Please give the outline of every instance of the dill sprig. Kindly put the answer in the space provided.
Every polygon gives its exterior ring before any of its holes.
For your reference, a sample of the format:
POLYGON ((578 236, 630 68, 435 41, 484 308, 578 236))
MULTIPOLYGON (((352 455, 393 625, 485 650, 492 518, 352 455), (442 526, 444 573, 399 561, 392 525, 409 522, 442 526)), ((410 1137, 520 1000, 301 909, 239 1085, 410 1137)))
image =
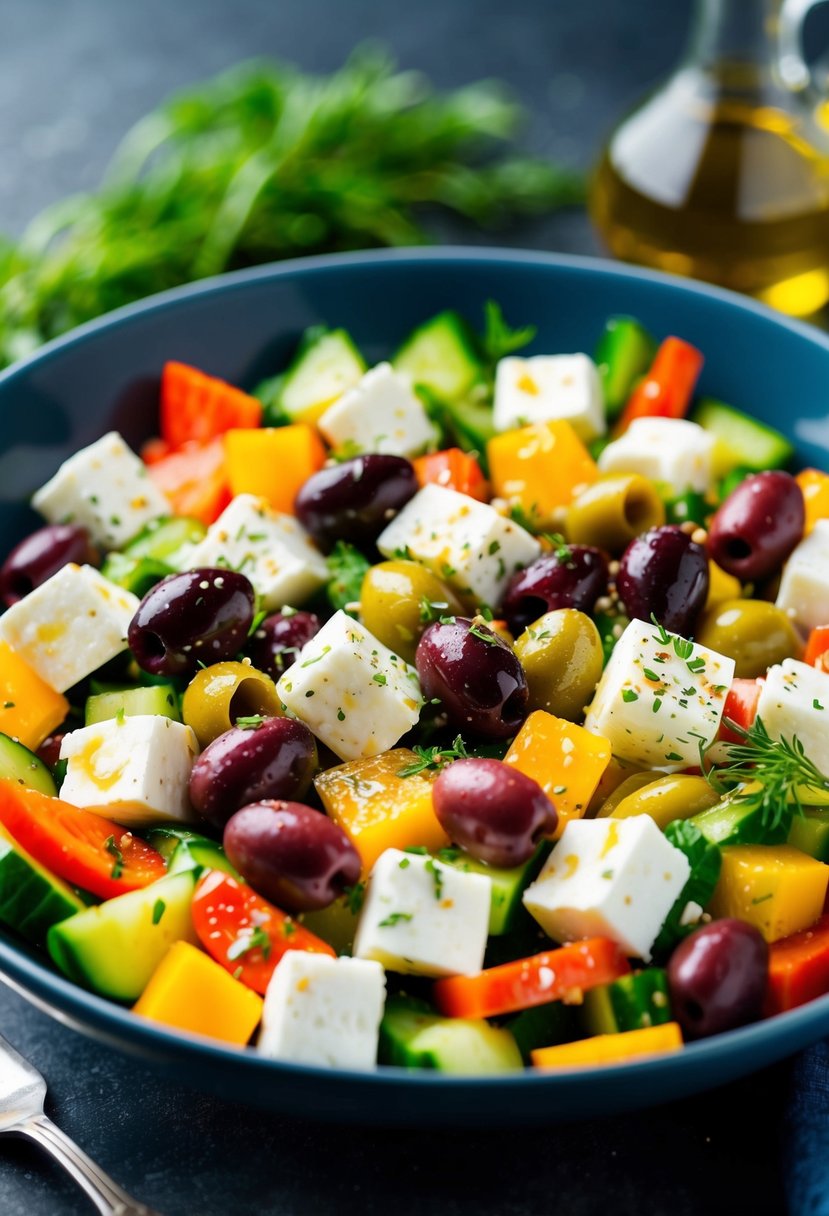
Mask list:
POLYGON ((421 773, 427 770, 439 770, 456 759, 468 758, 468 752, 461 736, 457 734, 450 748, 443 748, 439 746, 425 747, 417 744, 412 749, 418 759, 400 770, 397 775, 402 778, 407 778, 421 773))

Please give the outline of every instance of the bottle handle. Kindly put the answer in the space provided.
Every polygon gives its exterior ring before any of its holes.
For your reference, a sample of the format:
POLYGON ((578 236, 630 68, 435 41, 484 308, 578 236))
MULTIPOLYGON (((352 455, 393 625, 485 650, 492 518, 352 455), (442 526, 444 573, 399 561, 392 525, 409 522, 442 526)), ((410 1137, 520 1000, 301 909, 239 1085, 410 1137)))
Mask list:
POLYGON ((778 39, 778 69, 783 83, 792 93, 799 94, 808 106, 813 107, 829 101, 829 62, 825 58, 814 68, 807 63, 803 51, 803 30, 806 19, 810 11, 828 0, 784 0, 779 16, 778 39))

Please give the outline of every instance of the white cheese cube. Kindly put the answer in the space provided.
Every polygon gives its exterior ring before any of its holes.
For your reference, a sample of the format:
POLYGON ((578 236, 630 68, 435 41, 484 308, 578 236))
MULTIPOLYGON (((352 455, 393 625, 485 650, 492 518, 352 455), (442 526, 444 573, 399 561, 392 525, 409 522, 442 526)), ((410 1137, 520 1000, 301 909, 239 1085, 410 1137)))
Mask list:
POLYGON ((410 457, 418 454, 437 437, 421 400, 414 391, 408 374, 394 370, 388 362, 379 364, 364 374, 359 383, 340 397, 319 419, 318 427, 332 447, 344 447, 361 452, 375 452, 410 457))
POLYGON ((802 743, 806 756, 829 778, 829 674, 796 660, 788 659, 769 668, 757 704, 757 715, 772 739, 784 739, 789 743, 795 735, 802 743))
POLYGON ((597 369, 592 359, 584 353, 565 355, 544 355, 525 358, 513 356, 499 359, 496 370, 493 417, 495 429, 501 432, 540 422, 563 420, 570 423, 581 438, 587 442, 604 434, 606 426, 602 391, 597 369))
POLYGON ((553 941, 566 942, 598 936, 612 938, 629 956, 648 960, 654 942, 670 910, 680 894, 690 874, 690 863, 683 852, 671 845, 649 815, 619 819, 606 818, 570 821, 535 882, 524 892, 523 903, 553 941))
POLYGON ((355 957, 372 959, 397 972, 438 977, 459 974, 474 974, 482 968, 488 932, 491 896, 491 880, 484 875, 469 873, 444 865, 430 857, 389 848, 377 860, 371 874, 355 937, 353 952, 355 957))
POLYGON ((98 814, 122 824, 142 826, 172 821, 189 822, 196 818, 189 801, 189 782, 193 762, 198 752, 198 744, 191 728, 161 715, 137 715, 106 720, 66 734, 61 742, 60 757, 67 761, 66 775, 59 794, 63 800, 79 807, 95 807, 98 814))
POLYGON ((107 549, 118 549, 152 519, 171 513, 166 497, 147 475, 146 467, 117 432, 110 432, 88 447, 76 453, 61 465, 56 474, 33 496, 32 505, 51 523, 71 522, 86 528, 95 543, 107 549))
POLYGON ((813 531, 796 546, 785 565, 775 605, 787 613, 804 635, 817 626, 829 623, 829 520, 818 520, 815 525, 813 531))
POLYGON ((664 483, 678 494, 690 489, 704 494, 713 479, 713 454, 716 441, 713 435, 695 423, 682 419, 660 418, 643 418, 633 421, 625 433, 606 447, 597 459, 601 472, 638 473, 656 482, 664 483))
POLYGON ((342 759, 349 760, 376 755, 391 748, 418 721, 422 700, 416 671, 377 639, 361 624, 342 611, 334 614, 315 637, 304 646, 293 665, 280 678, 276 688, 287 711, 307 724, 312 732, 342 759))
POLYGON ((304 602, 328 580, 328 569, 325 559, 314 546, 309 536, 293 516, 273 511, 265 499, 249 494, 242 494, 235 497, 209 529, 202 541, 186 550, 179 563, 182 569, 223 566, 239 571, 249 579, 265 608, 276 610, 287 604, 297 606, 304 602))
POLYGON ((106 579, 95 568, 69 563, 7 611, 0 619, 0 637, 30 665, 44 681, 61 693, 69 688, 126 649, 128 627, 139 605, 137 597, 106 579))
POLYGON ((502 516, 490 506, 449 488, 430 484, 420 490, 406 505, 379 536, 377 545, 385 557, 406 553, 432 570, 462 594, 481 604, 493 606, 498 604, 513 573, 533 561, 542 551, 539 542, 516 523, 502 516))
POLYGON ((698 763, 700 741, 705 747, 712 742, 718 731, 735 666, 734 660, 636 619, 629 624, 614 649, 586 715, 585 728, 608 739, 616 758, 646 767, 669 770, 698 763))
POLYGON ((384 1012, 385 980, 383 969, 378 963, 345 957, 335 958, 322 954, 291 949, 282 957, 267 987, 257 1048, 266 1057, 298 1064, 346 1069, 369 1070, 376 1066, 380 1023, 384 1012))

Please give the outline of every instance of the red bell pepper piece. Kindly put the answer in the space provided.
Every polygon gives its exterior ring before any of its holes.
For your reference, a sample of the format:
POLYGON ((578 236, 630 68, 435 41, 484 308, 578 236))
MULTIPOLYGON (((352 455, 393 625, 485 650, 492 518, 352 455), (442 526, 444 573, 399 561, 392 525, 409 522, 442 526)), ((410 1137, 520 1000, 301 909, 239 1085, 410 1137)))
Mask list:
POLYGON ((206 445, 190 444, 157 459, 148 466, 148 474, 155 484, 165 493, 174 514, 194 517, 209 525, 218 517, 231 498, 227 473, 223 439, 219 437, 206 445))
POLYGON ((747 732, 756 718, 758 701, 765 681, 763 676, 755 679, 735 678, 727 694, 722 720, 717 736, 717 742, 738 743, 743 741, 742 736, 730 729, 728 723, 732 723, 747 732))
POLYGON ((661 344, 655 356, 649 372, 633 391, 624 409, 618 424, 616 433, 623 433, 631 422, 639 418, 658 417, 680 419, 686 415, 705 359, 700 351, 690 344, 676 337, 668 337, 661 344))
POLYGON ((415 471, 420 485, 435 484, 447 487, 481 501, 488 502, 490 497, 490 489, 479 464, 473 455, 458 448, 451 448, 417 458, 414 462, 415 471))
POLYGON ((797 1007, 829 991, 829 915, 823 915, 811 928, 772 943, 769 949, 769 973, 765 1012, 769 1015, 797 1007))
POLYGON ((167 361, 162 372, 161 391, 161 436, 175 449, 189 442, 206 443, 232 428, 257 427, 261 425, 262 405, 259 400, 220 380, 182 363, 167 361))

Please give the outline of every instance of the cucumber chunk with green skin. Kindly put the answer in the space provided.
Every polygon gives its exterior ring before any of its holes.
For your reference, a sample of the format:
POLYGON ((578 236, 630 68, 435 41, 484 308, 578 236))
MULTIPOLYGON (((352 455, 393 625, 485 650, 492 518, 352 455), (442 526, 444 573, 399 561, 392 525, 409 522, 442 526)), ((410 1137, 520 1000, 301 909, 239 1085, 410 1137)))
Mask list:
POLYGON ((45 948, 49 928, 85 909, 86 904, 67 884, 52 874, 31 856, 4 830, 0 828, 0 920, 38 947, 45 948))
POLYGON ((585 1032, 590 1035, 621 1033, 666 1023, 672 1020, 666 972, 660 968, 651 968, 622 977, 613 983, 600 986, 586 991, 581 1011, 585 1032))
POLYGON ((700 400, 690 416, 692 420, 714 435, 718 441, 715 451, 715 475, 720 477, 739 466, 752 471, 761 471, 788 466, 794 457, 794 447, 784 435, 754 418, 718 400, 707 398, 700 400))
POLYGON ((657 349, 656 339, 634 318, 623 316, 614 316, 609 318, 597 345, 594 357, 602 387, 607 417, 611 421, 620 414, 638 378, 646 372, 650 366, 657 349))
POLYGON ((513 1036, 525 1063, 530 1065, 532 1051, 544 1047, 575 1041, 585 1036, 581 1026, 578 1007, 557 1001, 521 1011, 506 1021, 505 1027, 513 1036))
POLYGON ((814 858, 825 863, 829 862, 829 810, 806 809, 802 816, 797 814, 793 817, 787 840, 787 843, 814 858))
POLYGON ((145 834, 147 840, 162 856, 168 863, 168 872, 172 874, 195 869, 215 869, 220 870, 238 879, 239 875, 227 858, 221 844, 208 837, 189 830, 170 827, 159 827, 151 830, 145 834))
POLYGON ((277 399, 273 402, 290 421, 312 420, 344 393, 358 384, 367 369, 365 361, 345 329, 329 330, 315 326, 306 332, 294 359, 284 376, 277 399))
POLYGON ((137 559, 143 558, 154 560, 174 569, 178 568, 177 563, 189 547, 199 543, 206 534, 207 528, 200 520, 185 516, 164 517, 151 521, 122 548, 122 555, 137 559))
POLYGON ((73 981, 104 996, 131 1003, 138 999, 164 955, 174 942, 182 940, 198 945, 190 913, 197 872, 190 870, 167 875, 146 887, 111 899, 97 906, 86 909, 51 927, 47 936, 48 951, 58 968, 73 981))
POLYGON ((101 568, 101 573, 110 581, 141 598, 162 579, 175 572, 172 567, 155 559, 143 557, 132 557, 124 553, 113 552, 107 555, 101 568))
POLYGON ((474 336, 465 321, 454 311, 445 311, 432 318, 413 331, 393 357, 392 363, 396 370, 406 372, 415 384, 423 387, 444 403, 456 402, 466 397, 475 385, 486 378, 486 373, 478 352, 474 336))
POLYGON ((433 1012, 425 1002, 402 996, 388 999, 380 1029, 379 1062, 407 1068, 431 1069, 458 1075, 480 1076, 523 1069, 523 1059, 515 1041, 508 1030, 495 1028, 484 1020, 445 1018, 433 1012))
POLYGON ((95 723, 116 718, 120 714, 126 717, 151 715, 164 716, 178 722, 181 721, 176 690, 172 685, 159 684, 151 686, 143 686, 95 694, 87 698, 85 709, 85 725, 89 726, 95 723))
POLYGON ((508 933, 515 927, 522 904, 522 893, 538 873, 551 847, 548 842, 539 846, 533 855, 524 865, 509 869, 490 866, 473 858, 458 848, 445 848, 436 855, 442 863, 462 871, 483 875, 491 880, 491 901, 489 927, 489 936, 500 936, 508 933))
POLYGON ((719 804, 690 818, 686 822, 698 828, 709 842, 720 846, 746 844, 779 844, 785 842, 792 822, 792 810, 783 815, 777 827, 771 828, 764 823, 764 816, 757 802, 735 798, 724 800, 719 804))
POLYGON ((27 788, 36 790, 50 796, 56 796, 57 788, 50 769, 40 758, 17 740, 5 734, 0 734, 0 779, 11 780, 27 788))

